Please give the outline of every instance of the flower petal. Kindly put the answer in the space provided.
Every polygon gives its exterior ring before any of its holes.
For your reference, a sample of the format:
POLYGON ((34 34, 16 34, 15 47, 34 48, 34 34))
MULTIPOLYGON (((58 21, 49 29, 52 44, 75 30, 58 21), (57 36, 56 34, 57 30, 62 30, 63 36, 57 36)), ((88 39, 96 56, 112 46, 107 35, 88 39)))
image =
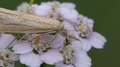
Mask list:
POLYGON ((103 48, 103 46, 104 46, 106 41, 105 37, 98 33, 97 32, 93 32, 90 38, 91 39, 89 39, 92 44, 92 46, 99 49, 103 48))
POLYGON ((91 65, 91 59, 90 58, 85 51, 78 51, 76 54, 76 59, 75 63, 74 63, 76 67, 82 67, 80 66, 90 67, 91 65))
POLYGON ((23 54, 27 53, 32 51, 34 49, 31 47, 31 43, 30 42, 26 42, 22 41, 18 43, 13 46, 12 50, 14 50, 14 53, 23 54))
POLYGON ((1 34, 0 39, 0 48, 4 48, 3 49, 7 47, 15 38, 13 35, 9 34, 1 34))
POLYGON ((76 5, 72 3, 64 2, 65 3, 61 3, 59 7, 62 8, 62 7, 70 9, 75 9, 76 5))
POLYGON ((40 66, 43 62, 41 60, 39 55, 37 54, 35 54, 31 52, 32 53, 24 54, 20 55, 20 61, 22 64, 26 64, 27 66, 34 67, 40 67, 40 66))
POLYGON ((38 5, 32 5, 32 10, 35 15, 42 16, 47 16, 49 13, 51 9, 51 7, 46 5, 42 5, 36 6, 38 5))
POLYGON ((52 64, 53 66, 53 64, 58 63, 58 62, 63 60, 63 58, 62 54, 57 51, 59 50, 52 49, 40 55, 41 58, 43 62, 44 62, 48 64, 52 64))
POLYGON ((71 10, 67 8, 60 8, 56 10, 58 11, 57 12, 61 14, 62 18, 64 18, 64 19, 73 23, 77 23, 78 21, 79 15, 77 11, 75 10, 71 10))

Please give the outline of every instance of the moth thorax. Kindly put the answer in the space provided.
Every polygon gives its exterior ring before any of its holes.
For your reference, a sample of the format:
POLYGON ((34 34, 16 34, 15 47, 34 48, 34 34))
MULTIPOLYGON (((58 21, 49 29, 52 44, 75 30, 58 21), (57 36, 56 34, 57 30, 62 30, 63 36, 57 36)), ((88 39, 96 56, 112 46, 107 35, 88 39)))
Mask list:
POLYGON ((64 64, 70 65, 68 64, 73 64, 75 57, 74 59, 75 51, 70 45, 67 46, 63 47, 61 51, 62 54, 64 58, 64 64))
POLYGON ((34 47, 33 51, 34 53, 39 54, 40 54, 47 51, 50 47, 49 46, 47 43, 40 42, 38 45, 32 45, 33 49, 34 47))
POLYGON ((80 37, 84 38, 88 38, 90 35, 92 31, 91 30, 87 23, 82 23, 78 25, 77 28, 77 29, 80 33, 80 37))

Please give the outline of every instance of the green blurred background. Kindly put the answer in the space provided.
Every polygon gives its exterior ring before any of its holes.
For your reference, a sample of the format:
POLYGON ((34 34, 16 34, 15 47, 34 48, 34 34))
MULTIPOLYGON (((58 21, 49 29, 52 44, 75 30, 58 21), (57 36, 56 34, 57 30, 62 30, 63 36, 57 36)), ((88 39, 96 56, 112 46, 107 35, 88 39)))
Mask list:
MULTIPOLYGON (((82 14, 89 17, 94 19, 95 21, 95 23, 94 30, 102 34, 106 37, 108 42, 106 43, 105 48, 101 50, 102 49, 95 49, 93 48, 89 53, 89 55, 92 59, 92 63, 93 63, 92 67, 120 67, 120 42, 119 44, 120 40, 120 24, 119 19, 120 21, 119 17, 120 15, 119 11, 120 13, 120 0, 57 0, 63 2, 63 1, 72 2, 76 4, 77 6, 77 10, 82 14)), ((0 7, 2 7, 10 9, 16 9, 17 5, 18 5, 23 2, 27 2, 30 0, 0 0, 0 7)), ((40 1, 53 1, 51 0, 35 0, 35 3, 40 3, 40 1)), ((20 65, 18 63, 16 67, 24 67, 24 65, 20 65)), ((48 66, 51 67, 53 66, 48 66)))

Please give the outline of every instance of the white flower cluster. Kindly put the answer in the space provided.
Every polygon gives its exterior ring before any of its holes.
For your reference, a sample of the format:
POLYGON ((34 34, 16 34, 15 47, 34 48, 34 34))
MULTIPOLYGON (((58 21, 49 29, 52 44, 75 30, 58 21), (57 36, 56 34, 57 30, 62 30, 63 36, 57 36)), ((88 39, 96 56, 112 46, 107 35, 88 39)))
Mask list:
MULTIPOLYGON (((5 34, 1 33, 0 38, 0 50, 1 48, 0 57, 0 65, 6 67, 5 64, 8 67, 14 67, 13 64, 9 64, 11 63, 15 62, 13 61, 20 60, 21 63, 26 65, 30 67, 39 67, 44 63, 52 65, 55 65, 55 67, 91 67, 91 60, 87 53, 91 48, 92 47, 100 49, 103 48, 104 44, 106 41, 106 39, 102 35, 98 33, 93 31, 94 22, 93 20, 78 13, 78 12, 75 7, 77 6, 75 4, 66 2, 62 3, 54 1, 52 2, 43 2, 39 5, 37 4, 33 4, 30 8, 28 3, 24 3, 17 8, 17 11, 19 11, 32 14, 38 16, 45 17, 57 20, 61 22, 64 26, 64 29, 66 33, 45 34, 24 34, 20 39, 16 39, 16 37, 11 34, 5 34), (13 66, 9 66, 8 64, 12 65, 13 66), (2 61, 2 65, 1 63, 2 61)), ((18 35, 19 37, 19 34, 18 35)))

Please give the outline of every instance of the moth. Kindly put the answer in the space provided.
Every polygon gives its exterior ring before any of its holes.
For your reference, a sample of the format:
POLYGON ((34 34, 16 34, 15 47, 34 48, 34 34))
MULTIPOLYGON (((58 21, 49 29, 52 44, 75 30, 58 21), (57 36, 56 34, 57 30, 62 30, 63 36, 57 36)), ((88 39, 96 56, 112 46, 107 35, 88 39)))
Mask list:
POLYGON ((0 32, 3 33, 33 33, 37 34, 37 33, 39 34, 50 33, 54 34, 52 33, 58 33, 58 32, 67 38, 71 38, 76 40, 80 40, 78 39, 72 35, 68 33, 68 32, 65 28, 64 30, 64 25, 59 21, 54 19, 43 17, 33 15, 25 13, 14 11, 2 8, 0 8, 0 32))
POLYGON ((41 33, 56 32, 62 30, 64 28, 63 24, 60 23, 62 22, 56 21, 58 20, 42 17, 33 15, 25 13, 14 11, 2 8, 0 8, 0 32, 5 33, 38 33, 43 34, 41 33))

